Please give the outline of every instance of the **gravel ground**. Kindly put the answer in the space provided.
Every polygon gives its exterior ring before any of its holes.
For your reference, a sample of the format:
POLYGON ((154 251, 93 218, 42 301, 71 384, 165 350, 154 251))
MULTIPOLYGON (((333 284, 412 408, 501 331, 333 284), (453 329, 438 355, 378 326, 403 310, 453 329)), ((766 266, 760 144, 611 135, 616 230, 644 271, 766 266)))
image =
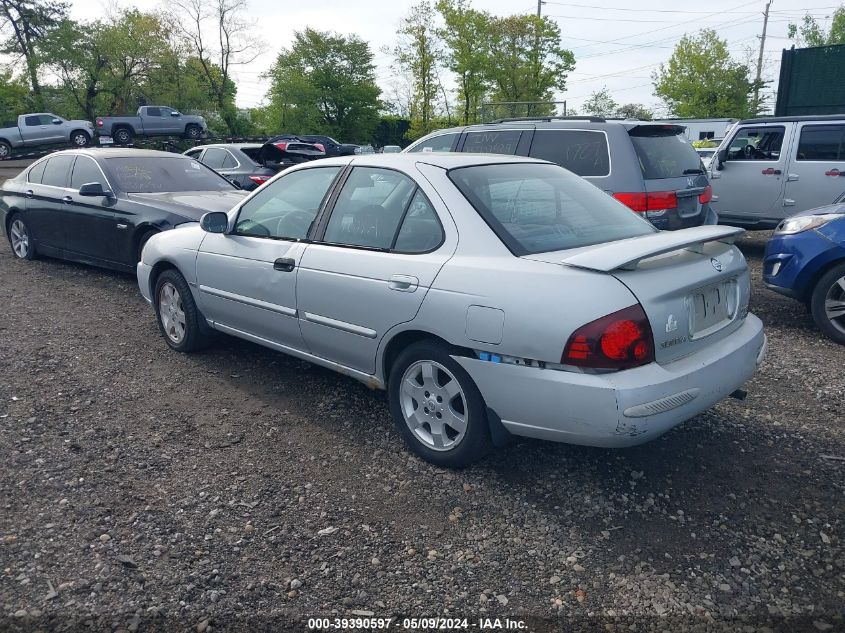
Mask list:
POLYGON ((429 616, 518 618, 533 631, 844 631, 845 622, 845 350, 820 336, 803 307, 764 289, 758 280, 765 233, 741 243, 754 271, 752 310, 766 322, 771 354, 743 401, 727 400, 654 442, 629 450, 606 450, 520 440, 464 472, 440 470, 408 454, 391 424, 385 398, 348 378, 228 337, 206 352, 188 356, 168 351, 131 277, 53 260, 14 261, 7 244, 0 245, 0 456, 0 630, 304 630, 310 616, 429 616))

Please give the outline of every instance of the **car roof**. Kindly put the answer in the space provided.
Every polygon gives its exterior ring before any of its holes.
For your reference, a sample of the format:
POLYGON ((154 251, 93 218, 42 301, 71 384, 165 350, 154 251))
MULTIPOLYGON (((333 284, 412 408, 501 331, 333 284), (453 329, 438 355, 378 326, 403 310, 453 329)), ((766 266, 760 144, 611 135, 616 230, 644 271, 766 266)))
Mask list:
POLYGON ((241 143, 219 143, 199 145, 189 148, 188 151, 199 149, 216 148, 228 148, 241 149, 258 148, 262 147, 262 143, 249 143, 243 142, 241 143))
POLYGON ((738 124, 770 123, 783 122, 801 122, 824 121, 845 121, 845 114, 828 114, 824 115, 806 115, 784 116, 762 117, 740 120, 738 124))
POLYGON ((49 155, 86 155, 95 158, 116 158, 139 157, 180 158, 186 158, 180 153, 166 152, 162 151, 131 148, 92 148, 88 149, 78 149, 62 150, 49 155))
POLYGON ((621 127, 627 130, 642 126, 676 127, 680 131, 683 126, 677 123, 668 123, 664 121, 649 121, 634 119, 606 119, 599 117, 588 117, 529 117, 501 119, 486 123, 479 123, 466 126, 438 129, 417 140, 431 136, 453 133, 457 134, 463 132, 514 129, 593 129, 598 130, 621 127))
POLYGON ((385 167, 400 167, 409 168, 418 163, 423 163, 447 169, 477 165, 530 163, 545 164, 552 164, 547 161, 526 157, 494 154, 455 153, 449 152, 412 152, 414 153, 371 154, 320 159, 308 165, 343 165, 385 167))

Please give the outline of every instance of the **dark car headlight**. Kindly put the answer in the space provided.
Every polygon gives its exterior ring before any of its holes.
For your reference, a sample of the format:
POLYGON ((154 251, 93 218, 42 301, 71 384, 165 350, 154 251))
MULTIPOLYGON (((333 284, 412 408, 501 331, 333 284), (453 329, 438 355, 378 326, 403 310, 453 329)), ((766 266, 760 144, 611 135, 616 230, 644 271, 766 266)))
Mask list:
POLYGON ((843 214, 823 214, 819 215, 800 216, 785 219, 778 225, 774 232, 775 235, 785 235, 796 234, 823 226, 829 222, 843 217, 843 214))

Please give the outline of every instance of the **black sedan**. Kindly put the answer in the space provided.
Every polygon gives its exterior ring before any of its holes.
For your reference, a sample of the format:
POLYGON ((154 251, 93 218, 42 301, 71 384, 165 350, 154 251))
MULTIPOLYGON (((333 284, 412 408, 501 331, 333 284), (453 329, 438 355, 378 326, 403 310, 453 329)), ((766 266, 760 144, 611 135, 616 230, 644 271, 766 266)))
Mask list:
POLYGON ((261 162, 262 143, 230 143, 228 144, 214 144, 198 146, 184 152, 185 155, 194 158, 234 182, 244 190, 250 191, 265 183, 277 173, 277 169, 265 166, 261 162))
POLYGON ((144 244, 154 234, 186 222, 197 221, 207 211, 228 211, 248 195, 221 176, 197 161, 179 154, 135 149, 92 149, 56 152, 36 162, 16 177, 4 182, 0 190, 0 220, 17 258, 30 259, 40 255, 62 258, 127 271, 134 271, 144 244))

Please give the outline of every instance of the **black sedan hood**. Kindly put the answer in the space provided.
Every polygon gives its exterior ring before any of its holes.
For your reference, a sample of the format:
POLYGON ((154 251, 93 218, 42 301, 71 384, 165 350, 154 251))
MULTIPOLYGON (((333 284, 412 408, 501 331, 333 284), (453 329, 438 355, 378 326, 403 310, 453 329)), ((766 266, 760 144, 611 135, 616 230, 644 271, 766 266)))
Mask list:
POLYGON ((217 211, 227 212, 242 201, 249 193, 234 189, 230 191, 219 191, 203 192, 199 191, 158 193, 138 193, 126 194, 129 200, 152 206, 184 217, 190 220, 198 221, 202 215, 208 212, 217 211))

